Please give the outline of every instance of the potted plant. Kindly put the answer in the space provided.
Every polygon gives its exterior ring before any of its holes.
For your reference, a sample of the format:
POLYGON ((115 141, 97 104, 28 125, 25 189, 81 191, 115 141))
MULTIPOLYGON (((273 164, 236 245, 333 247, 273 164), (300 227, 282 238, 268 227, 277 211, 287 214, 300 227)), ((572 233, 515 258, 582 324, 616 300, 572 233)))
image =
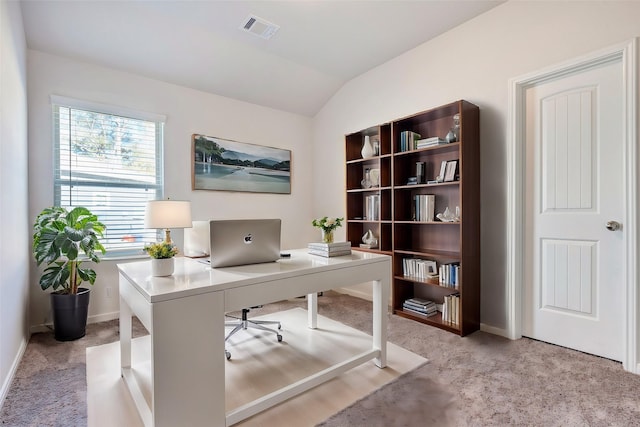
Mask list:
POLYGON ((174 261, 173 257, 178 253, 177 247, 171 243, 164 241, 160 242, 145 245, 144 250, 152 259, 152 275, 157 277, 168 276, 174 273, 174 261))
POLYGON ((74 340, 85 336, 90 290, 79 286, 86 281, 93 285, 96 279, 96 272, 90 268, 81 268, 84 261, 100 262, 98 251, 104 254, 105 249, 98 239, 106 228, 91 211, 83 207, 78 207, 69 211, 63 207, 50 207, 43 210, 37 217, 33 227, 33 253, 38 266, 44 263, 46 267, 38 282, 44 291, 52 287, 51 300, 55 338, 60 341, 74 340))
POLYGON ((321 229, 322 233, 322 243, 333 243, 334 239, 333 233, 335 229, 341 226, 341 222, 345 219, 343 218, 331 218, 326 216, 319 219, 315 219, 312 221, 312 225, 321 229))

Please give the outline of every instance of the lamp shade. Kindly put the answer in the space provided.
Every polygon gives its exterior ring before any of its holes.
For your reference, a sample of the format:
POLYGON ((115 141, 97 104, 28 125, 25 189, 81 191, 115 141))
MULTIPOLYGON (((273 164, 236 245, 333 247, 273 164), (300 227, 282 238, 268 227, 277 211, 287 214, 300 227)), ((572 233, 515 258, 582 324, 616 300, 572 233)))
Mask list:
POLYGON ((148 201, 146 207, 144 224, 145 228, 167 229, 174 228, 188 228, 192 227, 191 212, 191 203, 188 201, 164 200, 155 200, 153 201, 148 201))

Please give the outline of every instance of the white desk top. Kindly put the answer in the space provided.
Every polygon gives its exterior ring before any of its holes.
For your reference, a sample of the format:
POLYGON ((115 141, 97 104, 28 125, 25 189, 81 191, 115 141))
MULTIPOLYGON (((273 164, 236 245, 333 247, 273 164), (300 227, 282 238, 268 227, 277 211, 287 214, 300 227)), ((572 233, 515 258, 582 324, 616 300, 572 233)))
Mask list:
POLYGON ((201 261, 189 258, 179 257, 175 258, 175 271, 172 276, 162 277, 151 277, 151 265, 150 260, 118 264, 119 272, 127 278, 129 282, 134 285, 147 301, 151 303, 200 294, 234 288, 301 275, 303 270, 309 270, 308 274, 323 271, 335 270, 355 265, 363 265, 381 262, 390 262, 390 256, 368 252, 352 251, 351 255, 327 258, 320 256, 308 254, 306 248, 286 251, 291 254, 291 258, 283 258, 275 262, 213 269, 201 261))

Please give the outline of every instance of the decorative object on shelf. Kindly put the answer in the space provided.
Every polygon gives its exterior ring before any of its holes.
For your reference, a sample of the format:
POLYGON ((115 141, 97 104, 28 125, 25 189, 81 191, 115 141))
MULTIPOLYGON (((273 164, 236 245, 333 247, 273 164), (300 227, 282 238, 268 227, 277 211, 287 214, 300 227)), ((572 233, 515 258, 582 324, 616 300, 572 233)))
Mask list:
POLYGON ((363 189, 367 189, 372 187, 372 183, 370 173, 371 170, 368 168, 366 169, 365 170, 364 177, 361 181, 361 185, 363 189))
POLYGON ((61 341, 74 340, 85 336, 90 294, 89 289, 78 287, 84 280, 93 285, 96 279, 96 272, 90 268, 80 268, 84 261, 100 262, 97 252, 106 253, 105 248, 97 238, 102 237, 105 227, 92 212, 83 207, 77 207, 69 211, 63 207, 51 207, 43 210, 37 217, 33 227, 33 253, 38 266, 44 263, 46 267, 39 281, 40 287, 44 290, 52 287, 54 291, 50 296, 53 318, 55 339, 61 341))
POLYGON ((322 235, 322 243, 333 243, 334 239, 333 233, 335 229, 341 226, 344 218, 333 218, 325 216, 319 219, 312 220, 312 225, 321 229, 322 235))
POLYGON ((376 137, 372 138, 372 143, 374 151, 374 156, 379 156, 380 154, 380 141, 379 136, 374 136, 376 137))
POLYGON ((369 134, 364 136, 364 141, 363 146, 361 152, 362 158, 369 158, 374 156, 375 154, 374 148, 371 142, 369 134))
POLYGON ((445 137, 445 139, 447 143, 451 143, 456 142, 456 136, 452 127, 449 131, 445 137))
POLYGON ((374 234, 373 233, 371 229, 369 229, 362 237, 362 242, 364 243, 360 244, 361 249, 362 248, 369 249, 373 249, 378 247, 378 240, 374 234))
POLYGON ((177 247, 171 243, 163 242, 152 243, 145 246, 143 250, 151 257, 152 276, 159 277, 172 275, 174 270, 174 261, 173 257, 178 253, 177 247))
POLYGON ((441 162, 440 172, 438 176, 437 176, 435 180, 439 183, 444 182, 444 179, 446 171, 447 163, 449 163, 445 160, 441 162))
POLYGON ((148 201, 145 209, 144 226, 146 228, 165 229, 165 242, 171 245, 170 228, 192 228, 191 211, 191 205, 189 201, 168 200, 154 200, 148 201))
POLYGON ((209 190, 287 194, 291 194, 291 150, 238 142, 199 134, 192 134, 192 190, 209 190))
POLYGON ((458 162, 457 160, 452 160, 447 162, 444 177, 444 182, 451 182, 456 180, 456 177, 458 162))
POLYGON ((460 130, 460 117, 459 113, 457 113, 453 116, 453 120, 454 126, 450 129, 445 138, 446 142, 449 143, 455 142, 459 140, 460 130))
POLYGON ((445 222, 459 222, 460 220, 460 211, 458 205, 456 208, 456 214, 452 213, 448 207, 446 207, 444 212, 442 213, 437 214, 436 216, 440 221, 445 222))
POLYGON ((416 174, 417 184, 421 184, 425 183, 425 176, 426 162, 416 162, 416 174))
POLYGON ((460 141, 460 115, 461 114, 457 113, 453 116, 453 121, 454 125, 452 129, 456 138, 456 141, 460 141))
POLYGON ((379 187, 380 185, 380 169, 378 168, 371 168, 369 177, 370 179, 370 187, 379 187))

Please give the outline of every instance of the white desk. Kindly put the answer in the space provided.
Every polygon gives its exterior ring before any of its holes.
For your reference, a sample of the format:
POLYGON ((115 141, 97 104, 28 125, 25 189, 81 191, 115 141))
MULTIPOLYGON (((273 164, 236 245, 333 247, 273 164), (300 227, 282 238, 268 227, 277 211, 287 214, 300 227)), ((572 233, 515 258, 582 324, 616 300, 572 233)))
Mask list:
POLYGON ((354 251, 351 256, 327 258, 307 254, 306 249, 291 250, 291 258, 272 263, 213 269, 202 263, 188 258, 176 258, 175 274, 168 277, 151 277, 150 261, 119 264, 120 314, 120 340, 122 376, 131 394, 145 426, 230 426, 316 386, 372 358, 379 368, 386 367, 387 316, 391 271, 390 256, 354 251), (308 294, 309 327, 316 328, 317 292, 369 281, 373 282, 373 343, 371 349, 349 359, 225 414, 225 397, 224 313, 308 294), (136 315, 151 334, 151 402, 147 403, 131 366, 131 315, 136 315))

